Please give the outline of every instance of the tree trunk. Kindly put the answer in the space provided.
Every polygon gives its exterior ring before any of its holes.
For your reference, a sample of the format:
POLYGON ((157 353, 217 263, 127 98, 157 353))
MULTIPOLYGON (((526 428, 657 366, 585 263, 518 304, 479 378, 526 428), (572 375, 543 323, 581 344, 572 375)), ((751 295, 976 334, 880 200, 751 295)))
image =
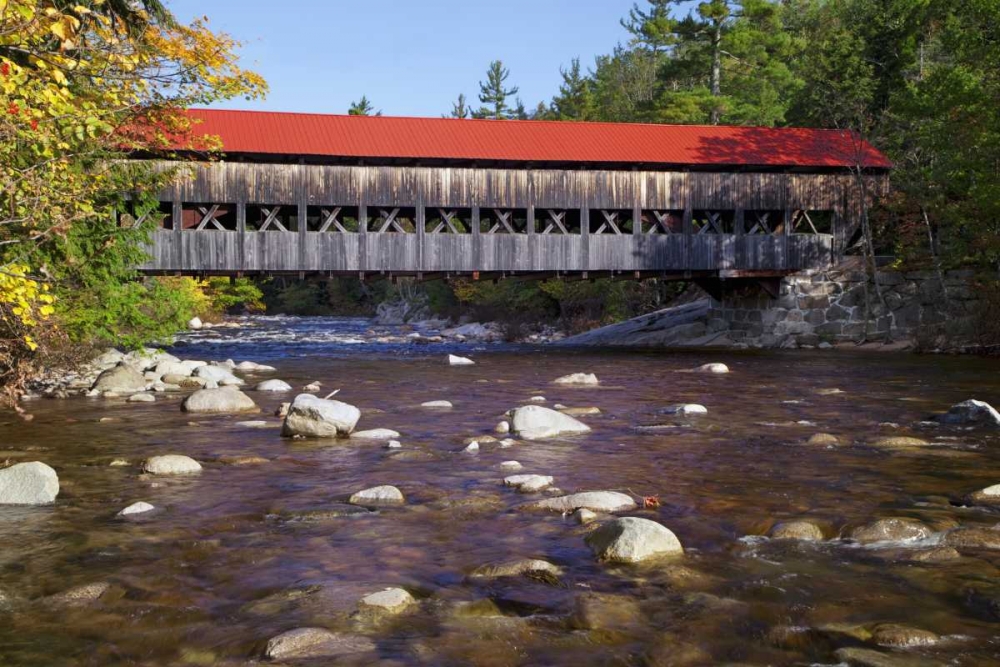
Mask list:
POLYGON ((720 122, 720 111, 717 98, 721 96, 721 52, 722 30, 722 21, 716 19, 714 22, 714 30, 712 36, 712 65, 711 80, 710 84, 712 97, 715 98, 711 112, 711 124, 716 125, 720 122))

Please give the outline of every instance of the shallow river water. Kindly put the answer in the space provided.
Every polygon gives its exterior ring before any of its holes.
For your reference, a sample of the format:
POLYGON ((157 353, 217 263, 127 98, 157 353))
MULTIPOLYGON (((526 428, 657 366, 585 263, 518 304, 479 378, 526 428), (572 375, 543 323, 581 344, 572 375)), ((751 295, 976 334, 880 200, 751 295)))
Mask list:
POLYGON ((41 459, 57 470, 63 489, 54 506, 0 510, 0 665, 245 665, 260 661, 268 637, 309 625, 369 638, 374 646, 359 655, 305 664, 481 665, 837 665, 836 649, 855 647, 884 653, 885 665, 1000 665, 1000 551, 970 549, 951 559, 921 562, 910 558, 956 526, 994 526, 1000 513, 961 506, 962 495, 1000 481, 1000 435, 918 423, 968 397, 1000 404, 1000 363, 980 359, 842 352, 610 352, 496 345, 368 344, 366 320, 270 319, 258 328, 195 335, 170 351, 183 358, 250 360, 275 365, 278 372, 248 379, 282 378, 297 388, 313 380, 363 411, 358 428, 388 427, 402 433, 399 451, 376 444, 281 439, 278 429, 238 426, 249 418, 280 424, 273 411, 288 395, 248 392, 262 408, 261 417, 188 415, 179 409, 183 394, 157 394, 156 404, 80 398, 34 401, 30 423, 0 413, 0 456, 12 463, 41 459), (588 530, 568 517, 515 510, 531 497, 501 486, 500 462, 513 459, 528 473, 550 474, 563 492, 606 489, 659 498, 660 507, 629 512, 667 525, 686 547, 684 556, 636 566, 600 565, 583 540, 588 530), (504 412, 537 395, 568 406, 598 406, 602 414, 580 418, 594 429, 582 436, 461 452, 466 437, 490 433, 504 412), (881 517, 915 517, 938 532, 921 544, 858 545, 837 538, 846 530, 881 517), (375 624, 354 617, 359 597, 392 586, 408 589, 420 603, 403 615, 375 624), (468 578, 484 564, 526 557, 546 559, 563 570, 558 580, 468 578), (335 516, 350 493, 379 484, 399 486, 406 505, 360 516, 335 516), (941 638, 934 645, 905 648, 878 647, 865 632, 879 622, 932 631, 941 638), (170 478, 143 476, 138 466, 148 455, 183 453, 203 462, 202 474, 170 478), (822 542, 762 538, 774 522, 810 518, 825 530, 822 542), (58 604, 50 596, 82 584, 110 583, 98 601, 58 604), (558 376, 579 371, 597 373, 599 388, 571 388, 549 384, 558 376), (702 403, 708 415, 674 420, 659 410, 677 402, 702 403), (914 435, 934 444, 915 448, 884 448, 871 443, 892 435, 914 435), (120 509, 142 499, 159 509, 132 521, 115 518, 120 509), (677 372, 709 361, 729 364, 728 376, 677 372), (838 446, 809 445, 805 440, 821 431, 839 437, 838 446), (472 355, 477 366, 448 367, 447 352, 472 355), (260 465, 225 465, 234 454, 268 458, 260 465), (420 408, 421 401, 452 400, 450 411, 420 408))

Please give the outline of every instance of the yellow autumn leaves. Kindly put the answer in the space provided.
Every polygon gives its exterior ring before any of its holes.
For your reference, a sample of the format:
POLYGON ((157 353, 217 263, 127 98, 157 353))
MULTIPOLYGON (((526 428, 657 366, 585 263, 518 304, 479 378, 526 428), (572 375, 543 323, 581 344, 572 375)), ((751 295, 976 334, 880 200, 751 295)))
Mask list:
POLYGON ((54 297, 49 293, 49 286, 30 277, 30 268, 22 264, 11 264, 0 268, 0 318, 3 322, 5 329, 22 332, 21 337, 25 345, 33 351, 38 347, 28 331, 53 314, 54 297))

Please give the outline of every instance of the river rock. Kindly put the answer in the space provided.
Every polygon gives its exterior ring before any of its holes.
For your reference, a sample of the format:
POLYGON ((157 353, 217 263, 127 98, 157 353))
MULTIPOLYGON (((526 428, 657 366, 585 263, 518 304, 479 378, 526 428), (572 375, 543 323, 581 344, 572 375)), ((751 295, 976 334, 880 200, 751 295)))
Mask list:
POLYGON ((677 404, 661 409, 661 414, 682 415, 686 415, 707 414, 707 409, 703 405, 687 403, 688 404, 677 404))
POLYGON ((391 441, 400 437, 400 433, 391 429, 383 428, 378 428, 354 432, 349 435, 352 440, 366 440, 382 442, 391 441))
POLYGON ((132 394, 125 402, 137 403, 141 402, 146 403, 152 403, 156 401, 155 395, 143 392, 132 394))
POLYGON ((259 373, 268 372, 272 372, 276 370, 275 367, 250 361, 244 361, 234 366, 235 369, 243 372, 255 372, 259 373))
POLYGON ((924 539, 930 536, 933 532, 930 528, 916 520, 904 518, 884 518, 853 529, 847 535, 848 539, 864 544, 877 542, 896 541, 908 541, 924 539))
POLYGON ((529 398, 529 402, 538 403, 542 403, 546 402, 546 398, 543 396, 537 395, 529 398))
POLYGON ((454 366, 460 366, 475 365, 474 361, 468 358, 449 354, 448 357, 448 361, 449 365, 454 366))
POLYGON ((194 371, 199 367, 207 365, 207 362, 196 360, 185 360, 181 361, 161 361, 155 367, 154 372, 162 378, 169 375, 175 375, 183 377, 191 376, 194 371))
POLYGON ((289 384, 279 379, 270 379, 259 383, 254 387, 255 391, 268 392, 285 392, 292 391, 292 386, 289 384))
POLYGON ((581 525, 585 525, 598 519, 598 515, 597 513, 585 508, 580 508, 575 511, 572 516, 577 523, 581 525))
POLYGON ((351 496, 348 502, 355 505, 383 505, 402 504, 405 500, 403 494, 397 487, 389 485, 382 485, 362 490, 355 493, 351 496))
POLYGON ((310 394, 298 394, 290 406, 282 428, 282 435, 287 436, 324 437, 349 436, 360 418, 360 410, 355 406, 339 401, 319 398, 310 394))
POLYGON ((251 398, 234 386, 227 386, 211 389, 201 389, 194 392, 181 403, 181 411, 197 413, 241 413, 258 411, 258 407, 251 398))
POLYGON ((775 525, 770 529, 769 536, 773 539, 792 539, 806 541, 820 541, 824 539, 823 531, 815 524, 809 521, 801 520, 782 522, 775 525))
POLYGON ((462 451, 468 453, 476 453, 480 451, 480 446, 478 441, 473 441, 468 444, 462 451))
MULTIPOLYGON (((598 630, 607 632, 634 632, 636 628, 642 627, 649 621, 642 615, 639 600, 632 596, 587 591, 578 595, 574 601, 574 610, 569 620, 572 627, 585 630, 598 630)), ((675 664, 670 661, 661 664, 675 664)), ((645 661, 640 664, 651 664, 645 661)))
POLYGON ((194 330, 199 330, 203 328, 203 324, 202 320, 198 317, 193 317, 188 321, 187 325, 189 329, 194 330))
POLYGON ((550 486, 553 482, 553 477, 549 476, 532 474, 525 474, 521 475, 514 475, 506 477, 503 481, 504 485, 514 487, 521 493, 531 493, 540 491, 550 486))
POLYGON ((940 641, 940 637, 933 632, 900 624, 890 623, 881 623, 871 628, 871 640, 880 646, 900 648, 919 646, 927 646, 935 644, 940 641))
POLYGON ((570 416, 548 408, 536 405, 521 406, 514 411, 512 419, 512 429, 518 436, 527 440, 535 440, 567 435, 587 433, 591 430, 588 426, 570 416))
POLYGON ((566 385, 595 386, 599 384, 599 381, 596 375, 592 373, 574 373, 560 377, 553 381, 553 384, 566 385))
POLYGON ((113 587, 107 582, 94 582, 89 584, 80 585, 47 597, 43 601, 47 604, 60 607, 82 607, 100 599, 109 593, 113 587))
POLYGON ((431 401, 427 401, 420 404, 420 406, 425 408, 442 409, 452 408, 453 404, 449 401, 445 400, 435 400, 431 401))
POLYGON ((663 525, 651 520, 635 517, 626 517, 613 520, 599 527, 587 536, 586 541, 601 561, 617 563, 636 563, 658 556, 682 554, 684 549, 676 536, 663 525))
POLYGON ((146 378, 134 368, 124 363, 123 364, 102 372, 92 386, 91 390, 103 393, 108 392, 119 394, 130 394, 146 390, 146 378))
POLYGON ((950 531, 944 536, 943 544, 959 549, 979 549, 996 550, 1000 549, 1000 531, 994 528, 974 527, 966 527, 950 531))
POLYGON ((838 660, 852 667, 943 667, 945 663, 939 661, 918 656, 913 656, 894 653, 883 653, 878 651, 856 647, 846 647, 835 650, 834 654, 838 660))
POLYGON ((117 516, 123 517, 141 514, 146 512, 153 511, 156 507, 146 502, 140 501, 130 505, 118 512, 117 516))
POLYGON ((515 460, 502 461, 500 465, 501 470, 508 471, 514 471, 522 469, 522 464, 515 460))
POLYGON ((307 627, 287 631, 270 639, 264 651, 265 657, 274 660, 294 660, 310 658, 341 658, 363 653, 374 652, 377 647, 373 641, 365 637, 332 632, 323 628, 307 627))
POLYGON ((36 461, 20 463, 0 470, 0 505, 35 505, 48 504, 54 502, 60 490, 59 480, 55 471, 44 463, 36 461))
POLYGON ((156 475, 167 475, 199 473, 203 468, 196 460, 184 455, 160 455, 151 457, 144 462, 142 468, 144 472, 156 475))
POLYGON ((494 428, 494 432, 498 434, 506 434, 510 432, 510 423, 505 420, 501 420, 494 428))
POLYGON ((535 579, 549 580, 558 579, 562 573, 561 569, 546 560, 525 558, 484 565, 473 571, 468 577, 475 579, 490 579, 523 576, 535 579))
POLYGON ((808 445, 819 446, 835 446, 839 444, 839 439, 834 435, 827 433, 818 433, 811 435, 807 442, 808 445))
POLYGON ((243 380, 233 375, 231 371, 222 366, 212 365, 207 365, 196 368, 193 372, 193 376, 216 382, 220 386, 224 385, 241 386, 245 384, 243 380))
POLYGON ((726 364, 720 363, 707 363, 692 370, 695 372, 702 373, 719 374, 730 373, 730 370, 726 364))
POLYGON ((520 506, 524 509, 557 511, 565 513, 571 513, 581 508, 597 512, 610 513, 634 510, 637 506, 631 496, 619 492, 609 491, 588 491, 536 501, 520 506))
POLYGON ((876 447, 893 448, 921 447, 931 445, 928 441, 916 437, 902 436, 888 436, 874 440, 871 444, 876 447))
POLYGON ((970 494, 966 500, 969 504, 984 505, 1000 505, 1000 484, 995 484, 970 494))
POLYGON ((358 602, 359 614, 369 617, 380 617, 398 615, 417 602, 409 592, 401 588, 387 588, 381 591, 367 595, 358 602))
POLYGON ((303 391, 315 393, 321 391, 321 383, 317 382, 313 382, 303 386, 303 391))
POLYGON ((1000 413, 988 403, 974 399, 970 399, 952 406, 947 413, 940 415, 936 418, 940 423, 947 424, 975 426, 1000 427, 1000 413))

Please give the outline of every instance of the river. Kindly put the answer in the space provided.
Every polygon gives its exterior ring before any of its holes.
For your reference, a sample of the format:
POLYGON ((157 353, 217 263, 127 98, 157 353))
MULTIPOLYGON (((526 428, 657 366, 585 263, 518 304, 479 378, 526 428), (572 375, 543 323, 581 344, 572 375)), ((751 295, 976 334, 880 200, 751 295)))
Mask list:
MULTIPOLYGON (((240 426, 249 417, 182 414, 180 394, 158 394, 154 404, 83 398, 33 401, 31 422, 0 415, 1 455, 11 462, 42 460, 58 471, 63 490, 53 506, 0 508, 0 659, 2 665, 245 665, 261 659, 267 639, 292 628, 316 626, 372 640, 367 652, 313 664, 456 665, 837 665, 844 647, 881 652, 892 665, 1000 665, 1000 550, 969 550, 937 560, 912 560, 954 527, 997 525, 997 512, 960 504, 963 494, 1000 482, 1000 434, 919 423, 967 397, 1000 403, 1000 363, 985 359, 843 352, 612 352, 509 345, 374 343, 366 319, 261 318, 256 327, 189 334, 171 352, 183 358, 251 360, 276 366, 275 376, 298 388, 313 380, 363 411, 359 427, 399 430, 403 447, 281 439, 278 429, 240 426), (525 473, 550 474, 561 491, 612 490, 659 498, 659 506, 627 513, 669 526, 685 546, 684 556, 632 566, 600 564, 583 540, 589 529, 568 517, 514 509, 531 497, 501 486, 505 460, 519 460, 525 473), (540 395, 551 405, 598 406, 601 414, 579 417, 594 429, 587 435, 501 446, 484 441, 478 453, 462 452, 467 437, 490 433, 505 411, 540 395), (837 536, 883 516, 918 519, 933 532, 920 543, 860 545, 837 536), (386 587, 403 587, 418 600, 407 613, 375 624, 354 618, 358 598, 386 587), (395 484, 406 495, 406 505, 361 515, 335 516, 352 492, 380 484, 395 484), (469 578, 481 565, 526 557, 546 559, 562 570, 557 578, 469 578), (180 477, 141 476, 137 467, 148 455, 183 453, 203 463, 203 473, 180 477), (877 624, 899 624, 935 634, 934 644, 905 648, 879 647, 870 634, 877 624), (811 519, 825 532, 821 542, 763 538, 774 522, 811 519), (47 596, 96 581, 111 584, 99 600, 56 604, 47 596), (556 387, 552 379, 577 371, 596 373, 602 384, 593 388, 556 387), (661 414, 662 407, 683 401, 706 405, 708 415, 676 419, 661 414), (898 435, 923 437, 931 446, 891 448, 871 444, 879 437, 898 435), (131 521, 115 518, 118 510, 141 499, 158 508, 131 521), (709 362, 724 362, 733 372, 722 376, 679 372, 709 362), (264 457, 260 465, 226 465, 221 461, 236 455, 264 457), (448 367, 448 352, 472 356, 476 366, 448 367), (806 444, 818 432, 834 434, 840 445, 806 444), (451 410, 430 410, 418 404, 439 398, 454 402, 451 410)), ((274 410, 290 396, 248 391, 275 428, 274 410)))

